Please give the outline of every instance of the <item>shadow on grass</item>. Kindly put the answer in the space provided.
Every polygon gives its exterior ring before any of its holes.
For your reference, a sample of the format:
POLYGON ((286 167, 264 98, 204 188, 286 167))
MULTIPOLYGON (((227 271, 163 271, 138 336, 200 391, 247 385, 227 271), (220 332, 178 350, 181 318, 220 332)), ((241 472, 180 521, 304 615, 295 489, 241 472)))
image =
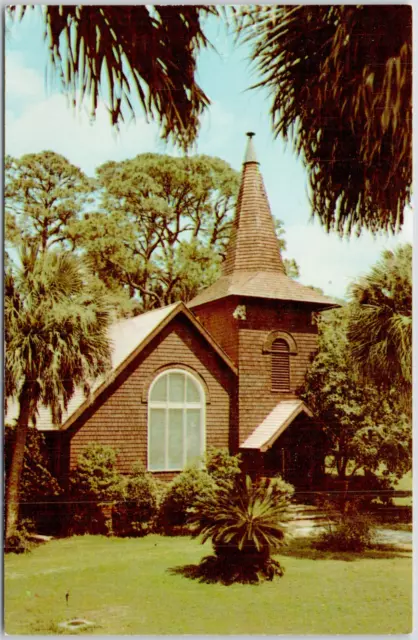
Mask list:
POLYGON ((315 560, 339 560, 349 562, 365 559, 383 559, 406 558, 411 557, 412 551, 400 549, 394 546, 381 544, 360 552, 331 550, 322 550, 318 549, 308 540, 301 539, 299 540, 294 540, 290 542, 280 550, 280 556, 290 557, 315 560))
POLYGON ((265 580, 271 581, 276 576, 282 576, 284 572, 283 568, 277 560, 271 560, 267 569, 263 570, 249 566, 230 563, 221 558, 212 555, 206 557, 197 565, 192 564, 174 567, 168 570, 169 573, 176 575, 181 575, 189 579, 195 580, 201 583, 212 584, 219 583, 228 586, 235 583, 246 584, 257 584, 265 580))

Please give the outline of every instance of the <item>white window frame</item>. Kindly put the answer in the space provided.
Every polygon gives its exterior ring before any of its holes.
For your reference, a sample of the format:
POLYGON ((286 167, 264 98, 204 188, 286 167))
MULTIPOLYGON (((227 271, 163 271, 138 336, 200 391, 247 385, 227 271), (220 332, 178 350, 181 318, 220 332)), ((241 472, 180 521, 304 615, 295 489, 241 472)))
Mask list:
POLYGON ((203 456, 206 449, 206 403, 205 392, 202 384, 198 378, 185 369, 175 368, 171 368, 163 371, 155 377, 148 391, 148 410, 147 441, 147 467, 150 472, 175 472, 182 471, 187 465, 187 435, 186 431, 187 427, 187 423, 185 412, 189 409, 200 409, 200 436, 201 450, 198 455, 203 456), (169 468, 168 461, 169 426, 168 419, 170 409, 179 409, 183 411, 183 459, 182 466, 178 468, 169 468), (151 413, 152 409, 165 409, 165 432, 164 465, 160 468, 152 468, 150 457, 150 446, 151 413), (200 398, 199 402, 187 402, 187 384, 184 385, 184 397, 183 402, 175 402, 169 400, 170 394, 170 379, 169 375, 174 373, 184 375, 186 379, 190 378, 197 387, 199 391, 200 398), (157 382, 164 376, 167 376, 167 397, 166 401, 152 401, 151 398, 153 389, 157 382))

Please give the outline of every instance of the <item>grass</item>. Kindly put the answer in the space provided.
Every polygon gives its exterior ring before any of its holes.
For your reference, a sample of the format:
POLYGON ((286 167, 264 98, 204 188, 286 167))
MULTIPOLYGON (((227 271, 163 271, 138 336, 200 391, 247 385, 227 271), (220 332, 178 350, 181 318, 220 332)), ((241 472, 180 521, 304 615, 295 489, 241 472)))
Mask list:
POLYGON ((257 585, 236 585, 206 584, 185 577, 182 568, 197 564, 203 556, 210 553, 210 546, 202 548, 198 541, 183 537, 172 538, 151 535, 141 539, 123 539, 87 536, 52 541, 25 555, 7 555, 5 559, 5 631, 9 634, 42 634, 61 633, 58 623, 74 619, 88 620, 96 625, 83 633, 104 635, 143 634, 367 634, 411 633, 412 624, 412 562, 409 554, 375 552, 365 557, 343 554, 337 556, 317 555, 290 548, 280 558, 286 569, 284 577, 257 585))

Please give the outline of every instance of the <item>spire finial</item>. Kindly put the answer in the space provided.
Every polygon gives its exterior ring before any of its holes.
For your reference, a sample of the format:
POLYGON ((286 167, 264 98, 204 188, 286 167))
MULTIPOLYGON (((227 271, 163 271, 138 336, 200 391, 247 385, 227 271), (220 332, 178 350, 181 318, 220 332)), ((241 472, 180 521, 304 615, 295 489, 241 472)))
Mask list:
POLYGON ((244 159, 244 164, 251 162, 258 163, 253 143, 252 139, 255 135, 255 133, 250 131, 245 134, 248 136, 248 139, 246 151, 244 159))

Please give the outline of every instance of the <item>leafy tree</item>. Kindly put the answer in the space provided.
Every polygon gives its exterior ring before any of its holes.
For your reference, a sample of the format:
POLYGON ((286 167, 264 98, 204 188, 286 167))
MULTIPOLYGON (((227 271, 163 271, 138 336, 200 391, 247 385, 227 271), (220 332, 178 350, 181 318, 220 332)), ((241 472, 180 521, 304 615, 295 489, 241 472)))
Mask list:
POLYGON ((5 286, 5 398, 17 401, 19 409, 6 498, 6 540, 14 535, 18 524, 20 487, 25 446, 29 422, 35 422, 37 409, 40 404, 51 408, 53 423, 60 424, 62 413, 78 385, 82 385, 87 393, 90 381, 104 372, 110 363, 110 353, 107 334, 109 313, 102 299, 97 299, 89 288, 88 274, 74 255, 48 253, 31 261, 24 255, 22 269, 15 274, 9 270, 6 275, 5 286))
MULTIPOLYGON (((194 296, 199 288, 209 286, 219 274, 219 267, 229 239, 234 208, 239 188, 239 175, 226 163, 218 158, 203 156, 180 158, 155 154, 142 154, 131 160, 104 163, 98 170, 100 193, 100 211, 87 214, 83 220, 73 224, 71 229, 75 242, 87 255, 94 271, 110 290, 116 291, 121 289, 138 302, 138 310, 146 310, 165 305, 179 299, 187 300, 194 296)), ((277 232, 281 246, 285 247, 281 221, 276 221, 277 232)), ((293 261, 286 261, 292 275, 298 275, 297 264, 293 261)))
POLYGON ((412 6, 338 5, 262 6, 237 8, 238 29, 252 48, 251 56, 261 77, 255 86, 268 88, 272 97, 271 112, 275 136, 293 137, 297 152, 301 153, 309 170, 312 210, 327 230, 335 230, 342 234, 367 228, 374 232, 381 229, 396 231, 402 225, 404 208, 410 202, 412 169, 412 6))
POLYGON ((393 251, 385 251, 381 259, 372 269, 370 273, 352 285, 348 336, 351 355, 365 378, 370 378, 379 388, 386 389, 396 387, 401 394, 404 401, 404 408, 411 412, 412 379, 412 246, 407 244, 399 246, 393 251))
POLYGON ((5 200, 6 222, 6 241, 14 247, 18 247, 24 244, 35 252, 39 251, 44 253, 52 247, 71 247, 71 239, 69 235, 69 226, 73 220, 77 218, 86 203, 93 189, 93 184, 81 171, 62 156, 50 151, 34 154, 27 154, 18 159, 7 156, 5 162, 5 200))
MULTIPOLYGON (((154 119, 160 124, 164 138, 172 138, 186 146, 195 140, 201 114, 210 101, 195 79, 196 57, 200 48, 208 44, 202 29, 202 23, 207 15, 218 13, 215 6, 148 6, 144 5, 118 6, 45 5, 40 7, 45 23, 45 36, 50 52, 50 64, 75 106, 89 96, 91 100, 91 116, 95 116, 99 99, 103 99, 110 114, 112 125, 123 121, 127 111, 135 115, 134 97, 138 100, 148 119, 154 119)), ((9 15, 20 18, 29 8, 12 6, 8 8, 9 15)))
POLYGON ((411 468, 411 422, 400 409, 397 388, 393 387, 382 394, 376 386, 359 379, 352 361, 347 331, 349 321, 350 305, 344 308, 327 312, 318 320, 319 334, 319 350, 308 371, 302 396, 322 425, 326 439, 328 456, 340 479, 345 480, 361 471, 373 474, 381 470, 385 476, 393 475, 398 478, 411 468))
POLYGON ((205 493, 198 497, 194 504, 194 511, 190 518, 196 527, 194 535, 200 535, 202 543, 211 540, 216 556, 203 559, 201 570, 208 577, 219 578, 223 581, 229 583, 236 581, 255 582, 262 578, 273 579, 275 574, 283 575, 283 570, 278 561, 273 560, 272 556, 283 543, 285 514, 292 491, 292 487, 274 479, 265 479, 253 484, 250 476, 232 483, 220 483, 214 491, 205 493))

